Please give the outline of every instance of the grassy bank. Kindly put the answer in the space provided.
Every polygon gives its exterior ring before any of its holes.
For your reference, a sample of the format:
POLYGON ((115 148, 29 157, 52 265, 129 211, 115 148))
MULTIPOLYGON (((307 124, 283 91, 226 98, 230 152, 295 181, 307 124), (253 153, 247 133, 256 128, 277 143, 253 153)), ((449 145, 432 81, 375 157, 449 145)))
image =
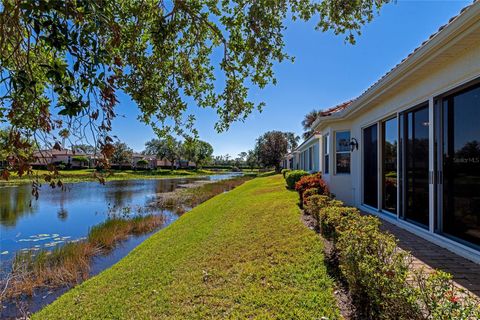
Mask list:
POLYGON ((283 179, 279 175, 252 180, 228 193, 222 194, 202 204, 184 215, 176 222, 148 239, 117 264, 65 294, 52 304, 33 316, 34 319, 104 319, 135 318, 140 319, 185 318, 189 319, 218 318, 250 318, 319 319, 324 316, 334 320, 339 317, 332 290, 332 281, 328 278, 322 258, 322 245, 313 232, 305 228, 301 222, 296 193, 285 189, 283 179))
POLYGON ((244 175, 229 179, 212 182, 207 182, 201 181, 192 183, 190 187, 177 189, 172 192, 159 194, 157 200, 151 203, 151 206, 159 208, 174 210, 177 214, 182 214, 187 211, 212 198, 217 195, 231 190, 254 177, 250 175, 246 174, 244 175))
MULTIPOLYGON (((217 173, 209 170, 179 170, 157 169, 155 170, 146 170, 142 171, 126 170, 112 170, 106 179, 107 181, 120 180, 152 179, 203 176, 217 173)), ((82 169, 80 170, 60 170, 59 172, 61 181, 64 183, 71 183, 89 181, 94 181, 98 180, 94 175, 95 169, 82 169)), ((20 177, 13 173, 10 177, 8 181, 0 180, 0 185, 12 185, 26 183, 31 183, 32 179, 32 176, 24 176, 20 177)), ((45 175, 49 173, 47 170, 33 170, 33 177, 38 177, 41 183, 42 181, 43 183, 45 175)))

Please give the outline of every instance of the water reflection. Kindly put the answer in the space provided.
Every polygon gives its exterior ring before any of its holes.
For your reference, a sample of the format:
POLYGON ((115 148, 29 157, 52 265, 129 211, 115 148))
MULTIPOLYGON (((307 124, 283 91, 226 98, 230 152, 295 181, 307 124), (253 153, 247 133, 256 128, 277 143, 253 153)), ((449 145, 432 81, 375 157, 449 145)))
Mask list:
MULTIPOLYGON (((63 237, 69 236, 71 240, 79 239, 85 236, 90 228, 105 220, 112 211, 121 210, 126 207, 136 211, 141 209, 154 198, 156 194, 173 191, 181 184, 185 184, 202 178, 183 178, 181 179, 146 180, 112 181, 103 186, 97 182, 87 182, 72 184, 68 184, 66 190, 52 189, 48 186, 42 186, 39 200, 35 200, 31 195, 31 185, 25 185, 0 188, 0 249, 2 262, 12 258, 16 251, 34 246, 40 249, 48 246, 52 239, 37 236, 44 234, 57 234, 63 237)), ((232 175, 219 175, 206 178, 215 180, 228 178, 232 175)))
POLYGON ((64 221, 68 218, 68 212, 65 208, 61 207, 57 213, 57 218, 58 216, 59 220, 64 221))
POLYGON ((27 185, 23 185, 23 186, 3 188, 0 188, 0 224, 7 227, 14 227, 18 219, 23 216, 32 214, 36 211, 37 207, 37 203, 32 203, 31 187, 27 185))

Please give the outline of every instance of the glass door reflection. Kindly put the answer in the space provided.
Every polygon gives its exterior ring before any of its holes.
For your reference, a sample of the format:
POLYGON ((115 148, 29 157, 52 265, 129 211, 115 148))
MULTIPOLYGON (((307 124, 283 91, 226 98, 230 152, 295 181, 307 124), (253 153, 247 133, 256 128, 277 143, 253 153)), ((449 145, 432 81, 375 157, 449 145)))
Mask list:
POLYGON ((442 153, 439 160, 443 178, 443 186, 440 190, 443 200, 440 204, 441 208, 439 226, 439 231, 445 235, 456 239, 478 248, 480 247, 480 123, 480 83, 462 91, 441 99, 442 124, 441 139, 442 143, 441 147, 442 153))
POLYGON ((397 210, 397 156, 398 134, 398 125, 397 118, 393 118, 383 122, 382 139, 382 158, 383 162, 382 170, 383 174, 382 178, 383 184, 383 193, 382 210, 391 213, 396 214, 397 210))

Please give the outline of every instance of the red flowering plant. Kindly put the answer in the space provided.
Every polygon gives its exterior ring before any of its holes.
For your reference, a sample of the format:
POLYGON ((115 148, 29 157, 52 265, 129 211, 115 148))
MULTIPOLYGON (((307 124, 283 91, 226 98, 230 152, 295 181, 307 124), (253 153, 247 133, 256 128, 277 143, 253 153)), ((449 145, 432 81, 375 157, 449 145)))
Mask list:
POLYGON ((304 197, 304 192, 309 189, 315 189, 318 191, 317 194, 322 195, 330 195, 329 190, 327 186, 320 173, 312 174, 313 175, 303 176, 295 185, 295 189, 299 194, 301 203, 303 203, 304 197))

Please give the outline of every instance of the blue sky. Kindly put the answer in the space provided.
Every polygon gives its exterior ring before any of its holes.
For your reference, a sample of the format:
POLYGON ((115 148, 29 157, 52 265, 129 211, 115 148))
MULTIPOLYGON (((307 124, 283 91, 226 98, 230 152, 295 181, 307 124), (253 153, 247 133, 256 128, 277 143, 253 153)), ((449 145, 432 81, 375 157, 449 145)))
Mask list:
MULTIPOLYGON (((216 115, 214 111, 191 108, 196 116, 200 138, 211 143, 216 155, 227 154, 234 156, 253 147, 256 138, 263 133, 270 130, 292 131, 298 134, 302 133, 301 121, 306 113, 313 109, 324 109, 355 97, 360 94, 412 51, 465 6, 471 3, 471 0, 415 1, 399 0, 384 7, 378 17, 371 23, 363 28, 362 35, 358 37, 356 45, 345 44, 344 37, 314 30, 314 21, 288 23, 286 35, 286 52, 296 57, 294 63, 287 62, 274 66, 278 82, 276 86, 270 86, 263 90, 252 88, 251 99, 257 102, 263 101, 267 104, 262 113, 253 112, 246 121, 233 124, 229 131, 219 134, 214 129, 216 115)), ((145 142, 154 137, 152 129, 136 120, 138 113, 136 106, 125 96, 121 96, 117 111, 120 115, 114 122, 114 133, 138 152, 143 150, 145 142)))

